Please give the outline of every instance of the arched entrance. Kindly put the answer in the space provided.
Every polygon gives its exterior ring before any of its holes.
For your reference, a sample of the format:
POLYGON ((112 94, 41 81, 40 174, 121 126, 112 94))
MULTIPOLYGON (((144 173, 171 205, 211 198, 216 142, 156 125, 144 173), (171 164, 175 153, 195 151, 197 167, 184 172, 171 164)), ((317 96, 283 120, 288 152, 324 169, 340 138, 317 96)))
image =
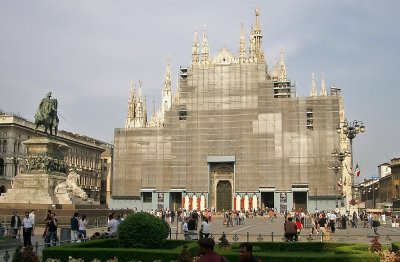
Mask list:
POLYGON ((217 197, 217 206, 216 204, 217 211, 230 210, 232 210, 232 186, 230 182, 226 180, 218 181, 216 193, 217 197))

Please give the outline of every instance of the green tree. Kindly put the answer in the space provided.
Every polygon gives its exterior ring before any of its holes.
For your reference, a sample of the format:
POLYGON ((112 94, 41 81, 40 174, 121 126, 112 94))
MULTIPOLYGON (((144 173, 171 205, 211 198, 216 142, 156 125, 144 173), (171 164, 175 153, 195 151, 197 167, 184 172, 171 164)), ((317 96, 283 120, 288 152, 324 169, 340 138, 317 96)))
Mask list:
POLYGON ((129 215, 118 227, 118 234, 119 242, 120 246, 125 247, 146 248, 150 248, 152 249, 161 247, 165 241, 168 237, 169 233, 169 228, 168 224, 164 221, 148 213, 142 212, 129 215))

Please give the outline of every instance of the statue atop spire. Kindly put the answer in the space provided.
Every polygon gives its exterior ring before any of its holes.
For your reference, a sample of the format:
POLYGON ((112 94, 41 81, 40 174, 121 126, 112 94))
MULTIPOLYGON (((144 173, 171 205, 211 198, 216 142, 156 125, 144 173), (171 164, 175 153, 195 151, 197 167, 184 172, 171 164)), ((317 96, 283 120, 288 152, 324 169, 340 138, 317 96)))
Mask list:
POLYGON ((280 81, 285 81, 287 80, 287 76, 286 67, 284 61, 284 51, 283 47, 281 47, 280 54, 280 66, 279 71, 280 69, 279 75, 280 81))
POLYGON ((241 23, 241 31, 240 40, 239 57, 239 61, 240 63, 244 63, 246 60, 246 45, 244 35, 243 23, 241 23))
MULTIPOLYGON (((262 35, 261 31, 259 18, 260 12, 258 8, 256 8, 255 13, 256 17, 256 21, 254 29, 252 29, 252 35, 254 47, 253 46, 254 52, 253 57, 255 57, 254 62, 258 62, 265 61, 265 59, 262 47, 262 35)), ((250 44, 252 44, 252 38, 250 41, 250 44)))
POLYGON ((320 95, 323 96, 327 96, 327 92, 325 83, 324 74, 322 71, 321 76, 321 91, 320 95))
POLYGON ((193 43, 192 50, 192 65, 198 65, 199 63, 199 51, 198 34, 196 29, 195 31, 193 43))
POLYGON ((205 27, 203 31, 202 48, 202 55, 201 60, 202 64, 208 64, 209 62, 209 50, 207 36, 206 28, 205 27))
POLYGON ((312 80, 311 93, 311 97, 316 97, 317 95, 316 85, 315 81, 314 72, 312 74, 312 80))

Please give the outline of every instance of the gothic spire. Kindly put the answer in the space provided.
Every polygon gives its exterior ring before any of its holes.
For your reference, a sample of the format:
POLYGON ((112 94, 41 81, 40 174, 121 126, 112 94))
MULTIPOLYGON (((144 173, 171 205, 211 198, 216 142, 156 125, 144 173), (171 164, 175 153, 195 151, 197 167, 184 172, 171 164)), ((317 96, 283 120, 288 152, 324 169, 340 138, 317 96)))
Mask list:
POLYGON ((199 51, 198 34, 196 29, 194 36, 193 44, 192 49, 192 65, 196 65, 199 64, 199 51))
POLYGON ((246 61, 246 45, 244 35, 243 23, 241 23, 241 30, 240 43, 239 58, 239 62, 242 63, 246 61))
POLYGON ((136 105, 135 100, 135 87, 132 81, 131 80, 130 87, 131 85, 130 93, 128 101, 128 108, 127 117, 125 123, 125 128, 129 128, 133 126, 133 120, 134 122, 136 108, 135 107, 136 105))
POLYGON ((284 61, 284 51, 283 47, 281 47, 280 56, 280 76, 279 76, 281 81, 285 81, 287 80, 287 76, 286 67, 284 61))
POLYGON ((312 74, 312 80, 311 93, 311 97, 315 97, 317 96, 316 85, 314 75, 314 71, 312 74))
POLYGON ((327 92, 325 83, 324 74, 322 71, 321 76, 321 94, 319 95, 323 96, 327 96, 327 92))
POLYGON ((202 48, 202 55, 201 60, 202 64, 208 64, 209 62, 209 50, 207 36, 206 28, 205 27, 203 31, 202 48))
POLYGON ((255 42, 255 38, 253 26, 252 28, 251 26, 251 30, 249 42, 249 58, 250 62, 256 62, 256 55, 255 42))
POLYGON ((162 109, 161 109, 163 113, 171 108, 172 102, 171 82, 171 75, 169 59, 168 58, 167 63, 165 75, 163 92, 162 93, 162 109))
POLYGON ((262 35, 260 25, 260 20, 259 18, 260 12, 258 8, 256 8, 255 13, 256 17, 256 21, 254 31, 254 40, 255 48, 254 46, 255 52, 255 56, 257 57, 257 61, 264 61, 264 56, 262 48, 262 35))

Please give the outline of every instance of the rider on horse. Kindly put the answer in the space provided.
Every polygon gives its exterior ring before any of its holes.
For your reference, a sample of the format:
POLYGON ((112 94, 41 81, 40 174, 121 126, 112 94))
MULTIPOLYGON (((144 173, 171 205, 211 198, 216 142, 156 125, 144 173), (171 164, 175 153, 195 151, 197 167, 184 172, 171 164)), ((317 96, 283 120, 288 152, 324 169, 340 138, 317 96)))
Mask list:
POLYGON ((46 97, 41 100, 39 107, 35 115, 35 121, 36 125, 35 132, 39 126, 43 125, 45 128, 44 132, 47 133, 47 130, 49 127, 50 131, 50 135, 52 135, 52 129, 54 126, 55 130, 55 135, 57 135, 58 119, 57 112, 57 108, 58 104, 57 99, 53 99, 51 98, 52 94, 50 91, 46 96, 46 97))

